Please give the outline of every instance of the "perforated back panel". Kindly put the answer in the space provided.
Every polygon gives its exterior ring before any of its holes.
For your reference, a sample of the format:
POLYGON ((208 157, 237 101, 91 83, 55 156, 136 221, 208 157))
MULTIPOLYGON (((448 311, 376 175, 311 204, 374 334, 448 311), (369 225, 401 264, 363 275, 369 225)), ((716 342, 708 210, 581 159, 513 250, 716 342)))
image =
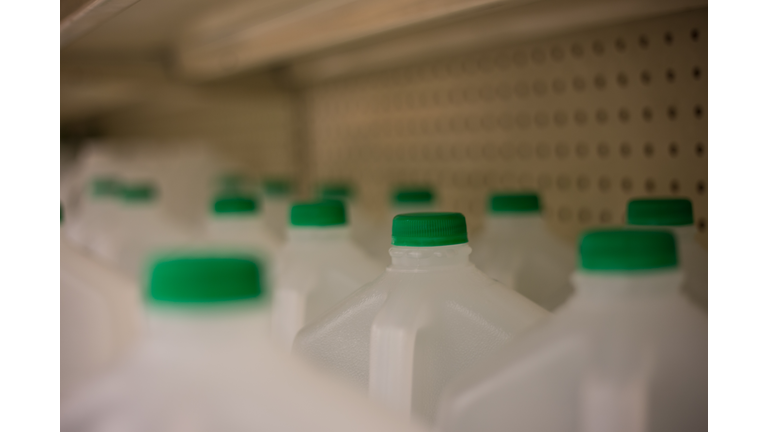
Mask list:
POLYGON ((533 189, 541 192, 547 219, 554 231, 571 241, 587 226, 622 224, 627 200, 638 196, 684 196, 692 199, 702 242, 706 244, 707 195, 707 10, 698 10, 520 44, 490 48, 484 51, 322 84, 309 90, 310 128, 316 180, 351 180, 360 186, 363 206, 385 218, 390 189, 397 184, 431 184, 436 187, 443 209, 465 212, 472 230, 480 227, 489 191, 533 189))

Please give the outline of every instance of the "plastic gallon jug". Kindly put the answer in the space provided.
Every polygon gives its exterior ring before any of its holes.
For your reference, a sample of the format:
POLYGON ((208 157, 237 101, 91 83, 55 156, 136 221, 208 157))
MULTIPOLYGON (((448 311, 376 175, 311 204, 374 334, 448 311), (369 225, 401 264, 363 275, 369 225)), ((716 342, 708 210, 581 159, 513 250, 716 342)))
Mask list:
MULTIPOLYGON (((267 275, 265 280, 271 281, 275 256, 280 248, 280 242, 266 226, 260 206, 260 200, 256 197, 224 195, 216 198, 213 203, 211 217, 208 224, 208 235, 212 244, 231 250, 237 250, 251 254, 264 264, 267 275)), ((264 289, 272 286, 270 282, 264 289)))
POLYGON ((572 294, 573 290, 568 280, 574 268, 574 255, 568 247, 549 232, 541 215, 541 209, 538 195, 534 193, 506 193, 492 195, 489 200, 488 215, 485 222, 485 230, 479 237, 473 256, 473 260, 479 269, 503 284, 519 292, 544 308, 551 311, 562 304, 572 294))
POLYGON ((369 243, 371 236, 375 229, 375 225, 370 217, 364 211, 360 205, 357 191, 350 184, 342 183, 328 183, 321 185, 318 189, 318 198, 326 200, 338 200, 344 202, 346 209, 351 238, 359 246, 365 248, 365 245, 369 243))
MULTIPOLYGON (((396 215, 407 213, 436 211, 436 202, 434 194, 430 188, 426 187, 419 188, 409 187, 401 187, 395 189, 392 194, 390 208, 390 216, 387 220, 391 221, 396 215)), ((390 261, 389 251, 391 236, 391 226, 385 226, 375 231, 376 235, 371 241, 366 242, 366 250, 378 261, 388 264, 390 261)))
POLYGON ((381 273, 382 267, 373 262, 351 239, 346 220, 344 204, 340 201, 329 200, 292 205, 290 216, 290 227, 288 233, 288 241, 278 256, 276 288, 273 307, 272 330, 273 338, 289 350, 296 334, 304 325, 316 319, 358 288, 374 279, 381 273))
POLYGON ((92 248, 95 243, 105 241, 105 238, 112 234, 111 230, 115 229, 115 216, 119 205, 120 183, 115 177, 101 176, 92 179, 86 191, 81 197, 82 201, 78 206, 78 210, 73 216, 71 211, 68 222, 64 227, 65 234, 74 242, 86 248, 92 248))
POLYGON ((398 411, 428 422, 433 419, 439 395, 446 383, 470 366, 492 355, 523 330, 549 314, 521 295, 500 285, 470 264, 465 217, 459 213, 413 213, 395 216, 392 229, 392 263, 380 277, 359 289, 314 323, 301 330, 294 343, 294 351, 320 365, 367 387, 370 396, 398 411))
POLYGON ((61 396, 64 400, 76 389, 99 374, 125 354, 135 342, 140 330, 140 290, 135 283, 71 243, 65 236, 60 236, 60 346, 61 396))
POLYGON ((629 202, 627 209, 627 223, 635 227, 664 228, 673 232, 676 238, 681 268, 685 274, 683 291, 692 298, 695 303, 706 309, 708 305, 708 265, 707 252, 696 240, 696 229, 694 225, 693 208, 689 199, 668 198, 666 199, 636 199, 629 202))
POLYGON ((86 387, 61 407, 61 430, 65 432, 105 432, 118 430, 125 432, 230 431, 378 431, 416 431, 421 429, 393 419, 350 388, 346 388, 273 345, 268 335, 269 309, 262 297, 260 264, 248 257, 213 254, 203 251, 162 258, 154 267, 146 292, 146 335, 133 355, 97 382, 86 387))
POLYGON ((153 259, 152 254, 159 250, 181 247, 190 241, 190 235, 171 221, 157 204, 159 191, 152 183, 139 182, 124 185, 121 189, 121 202, 115 235, 110 237, 107 242, 96 245, 96 252, 110 262, 115 264, 124 273, 138 281, 142 280, 148 261, 153 259))
POLYGON ((290 181, 283 179, 269 178, 262 181, 262 192, 265 222, 267 226, 279 240, 285 240, 286 234, 288 214, 292 198, 292 186, 290 181))
POLYGON ((521 337, 488 362, 484 363, 451 384, 444 395, 438 417, 438 429, 442 431, 478 431, 639 432, 707 431, 708 404, 707 316, 680 294, 684 276, 678 267, 674 236, 666 231, 626 230, 589 231, 581 239, 579 270, 572 276, 576 294, 546 321, 521 337))

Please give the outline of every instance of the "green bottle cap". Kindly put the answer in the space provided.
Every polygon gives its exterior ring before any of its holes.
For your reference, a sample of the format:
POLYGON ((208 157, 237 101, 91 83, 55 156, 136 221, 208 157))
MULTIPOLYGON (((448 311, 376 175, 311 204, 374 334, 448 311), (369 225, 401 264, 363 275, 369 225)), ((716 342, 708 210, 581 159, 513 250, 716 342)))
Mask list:
POLYGON ((434 201, 434 196, 432 190, 428 188, 404 188, 402 189, 397 189, 393 194, 392 199, 393 205, 409 205, 430 204, 434 201))
POLYGON ((321 199, 335 199, 339 200, 349 199, 353 197, 353 191, 351 186, 347 184, 337 183, 331 183, 320 186, 318 194, 321 199))
POLYGON ((593 271, 624 271, 649 270, 676 267, 678 262, 674 235, 670 232, 658 230, 609 229, 589 231, 582 235, 579 248, 580 260, 580 268, 593 271))
POLYGON ((662 226, 675 226, 692 225, 694 221, 693 212, 693 208, 690 200, 677 198, 670 198, 666 199, 635 199, 629 202, 627 209, 627 221, 629 225, 662 226))
POLYGON ((263 181, 264 193, 269 196, 286 196, 290 194, 292 189, 292 185, 290 180, 284 179, 279 179, 274 178, 270 179, 266 179, 263 181))
POLYGON ((212 208, 214 214, 219 215, 246 214, 256 214, 259 210, 259 201, 251 197, 237 196, 221 196, 214 200, 212 208))
POLYGON ((491 213, 539 213, 541 209, 540 202, 538 194, 529 192, 527 193, 505 193, 495 194, 490 197, 489 206, 491 213))
POLYGON ((150 202, 154 200, 157 194, 157 191, 153 184, 146 183, 141 184, 125 185, 121 188, 121 197, 124 202, 137 203, 141 203, 150 202))
POLYGON ((149 287, 149 299, 159 302, 188 303, 207 303, 251 299, 261 296, 261 272, 258 263, 251 259, 224 257, 176 257, 158 261, 154 266, 151 273, 149 287))
POLYGON ((465 217, 460 213, 428 212, 423 213, 408 213, 395 216, 392 227, 392 245, 399 246, 428 247, 468 243, 466 222, 465 217))
POLYGON ((324 200, 320 201, 297 203, 292 206, 290 213, 290 222, 292 226, 303 227, 317 227, 342 226, 346 224, 346 220, 345 207, 343 202, 338 200, 324 200))
POLYGON ((98 197, 103 197, 118 196, 121 192, 121 187, 120 183, 117 179, 110 177, 100 177, 92 180, 91 185, 91 192, 93 196, 98 197))

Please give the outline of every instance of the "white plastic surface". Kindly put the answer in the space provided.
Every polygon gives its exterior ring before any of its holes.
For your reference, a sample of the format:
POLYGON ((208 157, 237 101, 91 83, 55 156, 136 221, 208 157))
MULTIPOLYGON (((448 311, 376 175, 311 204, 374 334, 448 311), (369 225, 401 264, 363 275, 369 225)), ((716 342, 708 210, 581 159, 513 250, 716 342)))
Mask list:
POLYGON ((260 213, 252 214, 233 213, 227 214, 211 215, 208 224, 208 245, 238 252, 244 252, 257 258, 267 271, 266 279, 268 291, 272 289, 275 270, 275 260, 282 243, 266 226, 264 219, 260 213))
POLYGON ((438 417, 438 429, 444 432, 480 431, 641 432, 707 431, 707 318, 679 292, 683 276, 679 271, 650 271, 633 276, 625 274, 611 275, 579 272, 573 276, 576 294, 548 320, 507 347, 490 361, 482 364, 450 386, 443 399, 438 417))
MULTIPOLYGON (((663 227, 670 230, 675 234, 678 251, 678 256, 680 265, 685 275, 682 291, 687 295, 698 305, 702 307, 706 310, 708 307, 708 262, 707 251, 696 240, 696 227, 692 226, 663 227)), ((635 229, 639 226, 631 226, 635 229)))
POLYGON ((73 245, 65 236, 60 236, 60 293, 61 395, 63 399, 106 368, 128 350, 137 339, 140 328, 140 290, 136 284, 73 245))
POLYGON ((210 431, 223 432, 256 431, 264 432, 305 431, 351 432, 364 431, 383 432, 387 431, 422 432, 426 429, 397 418, 371 402, 361 391, 329 377, 280 349, 269 338, 269 310, 263 305, 248 304, 238 307, 215 306, 209 311, 205 307, 183 310, 153 308, 149 310, 147 336, 133 357, 99 382, 78 393, 76 397, 62 407, 61 430, 65 432, 147 432, 210 431))
POLYGON ((319 365, 368 388, 370 395, 403 414, 430 421, 433 417, 441 390, 454 377, 470 366, 490 356, 524 329, 548 315, 544 310, 519 294, 503 287, 475 268, 469 261, 470 247, 464 244, 442 247, 391 247, 392 264, 379 278, 361 288, 314 323, 301 330, 294 343, 294 351, 319 365))
POLYGON ((263 210, 265 223, 267 227, 278 240, 283 241, 286 239, 287 222, 291 200, 289 196, 272 196, 265 194, 262 196, 263 210))
POLYGON ((351 241, 348 228, 329 228, 291 228, 288 232, 288 241, 279 254, 277 260, 276 290, 273 307, 272 330, 273 338, 287 349, 291 348, 296 333, 308 323, 316 319, 358 288, 376 278, 383 268, 374 262, 351 241))
POLYGON ((472 257, 478 268, 501 283, 519 292, 544 308, 551 311, 566 301, 573 291, 568 279, 574 268, 575 250, 563 243, 548 232, 545 222, 540 215, 518 215, 508 213, 489 215, 486 219, 485 230, 479 237, 472 257))

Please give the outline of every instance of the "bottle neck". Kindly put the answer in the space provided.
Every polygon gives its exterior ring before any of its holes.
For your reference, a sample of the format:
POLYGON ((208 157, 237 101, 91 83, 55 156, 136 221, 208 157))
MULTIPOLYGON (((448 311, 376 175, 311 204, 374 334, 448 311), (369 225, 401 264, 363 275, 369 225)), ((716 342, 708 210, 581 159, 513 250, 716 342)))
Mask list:
POLYGON ((633 229, 638 229, 659 230, 659 229, 671 231, 675 236, 678 242, 694 242, 697 233, 696 229, 694 225, 670 226, 664 226, 660 225, 656 226, 646 225, 628 225, 633 229))
POLYGON ((540 213, 513 213, 492 213, 486 217, 485 226, 486 233, 492 236, 508 236, 512 235, 517 236, 526 235, 545 228, 544 221, 540 213))
POLYGON ((291 226, 287 232, 289 242, 305 243, 322 242, 333 242, 346 241, 350 235, 348 226, 344 225, 342 226, 320 227, 297 227, 291 226))
POLYGON ((254 213, 238 214, 223 215, 214 215, 209 222, 212 229, 247 229, 260 228, 263 224, 263 218, 261 213, 254 213))
POLYGON ((577 270, 571 277, 575 290, 574 300, 590 301, 642 299, 664 298, 679 293, 685 276, 682 271, 676 268, 669 269, 628 272, 593 272, 581 270, 577 270))
POLYGON ((432 247, 420 247, 392 246, 389 251, 392 261, 391 270, 400 271, 416 271, 438 269, 450 267, 469 265, 469 256, 472 250, 467 243, 455 245, 432 247))

